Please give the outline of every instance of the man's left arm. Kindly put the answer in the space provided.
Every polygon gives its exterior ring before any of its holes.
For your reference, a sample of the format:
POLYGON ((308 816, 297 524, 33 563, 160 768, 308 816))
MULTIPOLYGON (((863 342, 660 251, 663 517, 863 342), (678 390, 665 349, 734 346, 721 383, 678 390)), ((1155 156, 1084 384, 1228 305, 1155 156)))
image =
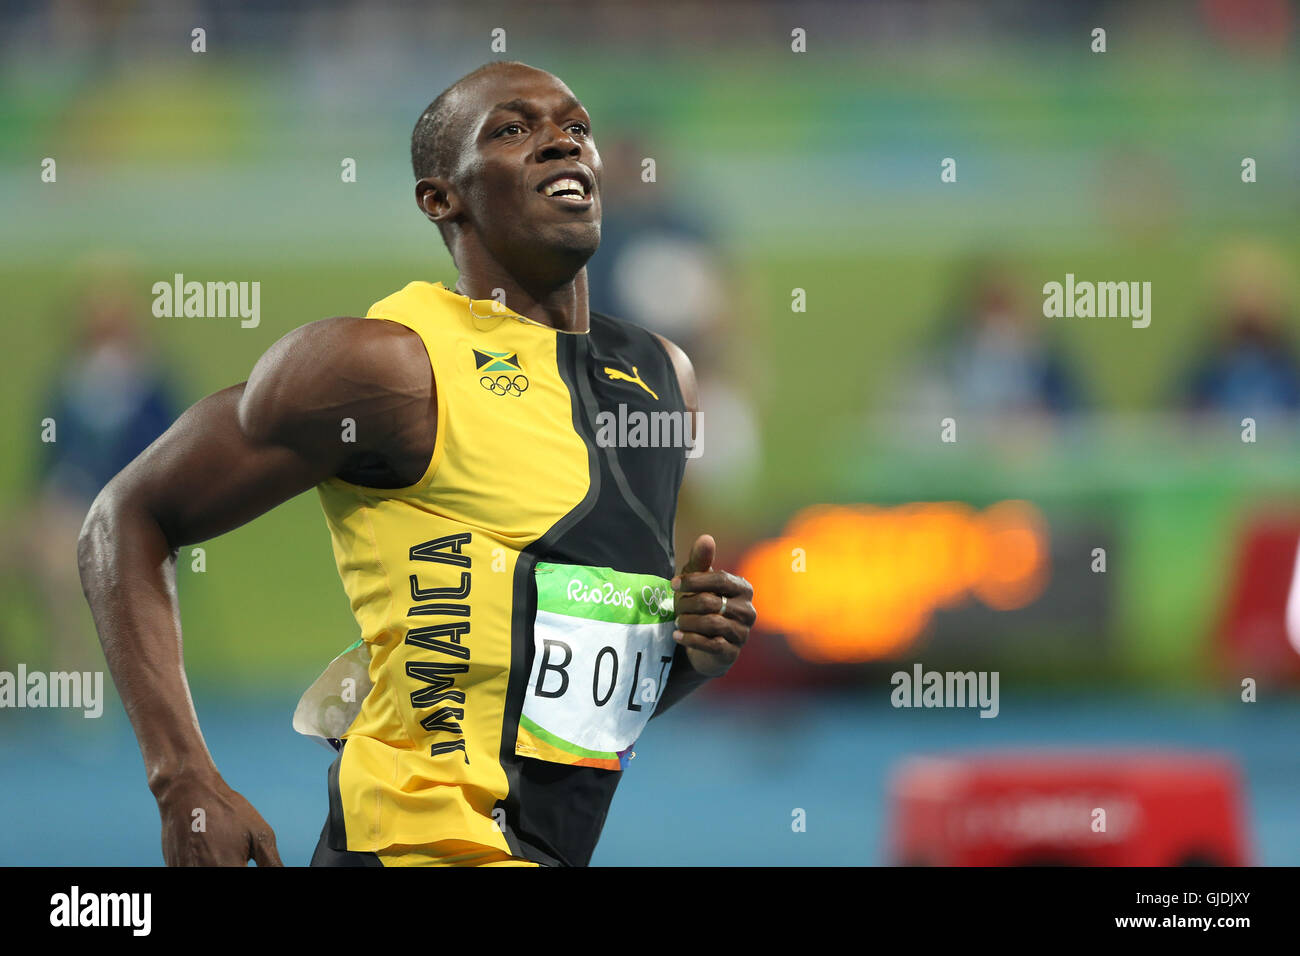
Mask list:
MULTIPOLYGON (((735 575, 712 568, 717 545, 711 535, 698 536, 686 565, 672 581, 677 629, 673 632, 677 646, 668 679, 652 717, 662 713, 709 680, 724 675, 736 661, 756 619, 750 583, 735 575)), ((680 348, 666 338, 656 335, 672 362, 688 413, 699 414, 698 389, 691 361, 680 348)))

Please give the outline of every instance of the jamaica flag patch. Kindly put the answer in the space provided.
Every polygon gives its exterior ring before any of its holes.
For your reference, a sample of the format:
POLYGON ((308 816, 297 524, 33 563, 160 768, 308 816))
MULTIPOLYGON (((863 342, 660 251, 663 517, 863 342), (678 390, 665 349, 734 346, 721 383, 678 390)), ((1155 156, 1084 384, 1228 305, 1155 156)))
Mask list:
POLYGON ((522 372, 520 361, 516 352, 498 352, 473 349, 477 370, 488 372, 504 371, 522 372))

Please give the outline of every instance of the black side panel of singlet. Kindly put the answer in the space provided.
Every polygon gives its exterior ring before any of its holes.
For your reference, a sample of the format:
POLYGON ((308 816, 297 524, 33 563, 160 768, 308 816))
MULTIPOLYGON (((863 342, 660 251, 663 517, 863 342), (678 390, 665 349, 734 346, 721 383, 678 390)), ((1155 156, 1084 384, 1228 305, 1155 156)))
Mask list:
POLYGON ((660 342, 642 328, 593 312, 588 335, 557 335, 557 365, 573 399, 574 425, 588 446, 592 485, 585 500, 521 555, 515 570, 512 654, 513 665, 508 689, 500 756, 509 784, 509 795, 497 805, 505 811, 504 835, 513 854, 549 865, 588 865, 623 771, 563 765, 516 755, 516 734, 533 657, 533 622, 536 610, 535 566, 538 561, 577 564, 671 577, 675 572, 672 540, 678 493, 685 468, 685 447, 601 447, 596 440, 599 413, 639 412, 686 412, 674 369, 660 342), (639 379, 645 387, 608 374, 607 367, 639 379))

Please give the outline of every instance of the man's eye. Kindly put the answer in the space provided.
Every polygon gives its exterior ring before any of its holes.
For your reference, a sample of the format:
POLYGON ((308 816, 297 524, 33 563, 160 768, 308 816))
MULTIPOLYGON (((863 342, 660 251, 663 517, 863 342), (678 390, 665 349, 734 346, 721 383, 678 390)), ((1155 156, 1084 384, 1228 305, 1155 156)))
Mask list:
POLYGON ((569 129, 573 129, 575 128, 579 131, 581 135, 588 135, 589 131, 585 124, 579 123, 574 123, 570 125, 569 129))
POLYGON ((509 131, 514 130, 518 131, 522 130, 522 126, 517 123, 510 123, 502 127, 496 134, 498 136, 510 134, 511 135, 509 131))

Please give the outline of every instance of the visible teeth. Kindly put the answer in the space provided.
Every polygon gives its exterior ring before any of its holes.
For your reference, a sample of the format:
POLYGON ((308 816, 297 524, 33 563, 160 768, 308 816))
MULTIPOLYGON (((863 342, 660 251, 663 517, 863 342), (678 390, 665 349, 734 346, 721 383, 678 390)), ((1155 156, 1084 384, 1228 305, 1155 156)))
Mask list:
POLYGON ((544 189, 544 194, 549 197, 554 195, 558 192, 569 190, 575 191, 581 196, 585 198, 585 190, 581 182, 574 179, 565 178, 556 180, 547 185, 544 189))

